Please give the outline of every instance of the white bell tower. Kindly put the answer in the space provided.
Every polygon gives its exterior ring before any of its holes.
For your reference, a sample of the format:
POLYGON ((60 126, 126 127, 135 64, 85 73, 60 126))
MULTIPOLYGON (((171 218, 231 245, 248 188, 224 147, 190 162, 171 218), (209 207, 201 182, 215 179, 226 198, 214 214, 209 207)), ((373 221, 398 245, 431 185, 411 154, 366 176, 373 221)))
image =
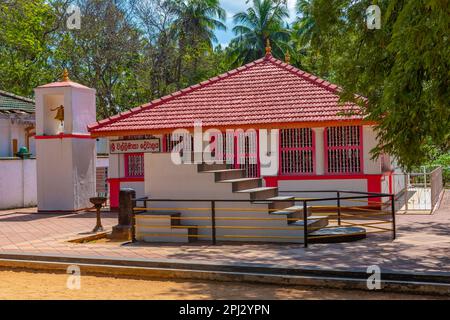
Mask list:
POLYGON ((95 139, 92 139, 86 127, 96 121, 96 91, 92 89, 69 80, 67 70, 65 70, 62 81, 41 86, 35 89, 36 111, 36 132, 37 182, 38 208, 39 212, 72 212, 91 207, 89 198, 96 195, 95 178, 96 154, 95 139))

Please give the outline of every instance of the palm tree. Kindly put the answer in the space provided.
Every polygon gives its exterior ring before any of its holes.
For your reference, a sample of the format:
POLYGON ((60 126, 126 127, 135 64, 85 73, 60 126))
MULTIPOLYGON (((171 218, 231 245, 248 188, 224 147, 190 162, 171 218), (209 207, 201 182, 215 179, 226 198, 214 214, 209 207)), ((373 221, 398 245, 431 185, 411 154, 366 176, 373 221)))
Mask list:
POLYGON ((295 32, 299 39, 302 44, 306 45, 310 43, 313 38, 315 38, 317 31, 317 25, 314 16, 313 11, 314 7, 313 2, 315 0, 297 0, 296 5, 296 11, 299 16, 296 20, 294 26, 295 32))
POLYGON ((253 0, 253 6, 247 9, 246 12, 238 12, 233 18, 235 25, 233 31, 236 36, 232 41, 231 45, 235 47, 238 52, 236 64, 249 62, 261 58, 264 54, 267 40, 270 40, 273 55, 278 58, 282 59, 287 48, 289 39, 289 31, 284 20, 289 17, 288 9, 286 4, 286 0, 253 0))
MULTIPOLYGON (((175 18, 172 25, 173 35, 177 39, 180 52, 177 64, 177 81, 180 87, 181 74, 183 67, 183 57, 186 53, 187 48, 196 50, 200 50, 206 46, 211 51, 213 47, 213 42, 218 42, 214 32, 216 30, 226 30, 224 22, 226 18, 225 10, 220 5, 220 0, 170 0, 171 12, 175 18)), ((200 56, 195 55, 190 76, 191 80, 195 75, 200 56)))
POLYGON ((182 38, 185 40, 192 41, 199 40, 207 42, 212 48, 212 43, 218 41, 214 33, 215 29, 222 30, 226 30, 226 27, 224 23, 226 16, 225 10, 220 5, 220 0, 173 0, 171 3, 171 11, 175 18, 173 22, 174 34, 178 39, 182 38))

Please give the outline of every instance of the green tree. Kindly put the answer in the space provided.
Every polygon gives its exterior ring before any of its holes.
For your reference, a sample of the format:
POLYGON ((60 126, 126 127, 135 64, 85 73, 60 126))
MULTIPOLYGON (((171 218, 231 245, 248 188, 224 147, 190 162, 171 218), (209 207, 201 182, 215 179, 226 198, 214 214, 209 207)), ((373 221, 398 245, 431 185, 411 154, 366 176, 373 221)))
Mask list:
POLYGON ((96 89, 97 93, 97 114, 98 118, 104 118, 136 105, 139 101, 137 93, 139 93, 137 80, 134 71, 139 62, 142 51, 142 44, 139 31, 131 22, 131 18, 128 11, 127 3, 123 1, 104 0, 78 1, 82 17, 80 30, 61 30, 53 63, 59 71, 66 66, 70 71, 70 77, 74 80, 96 89))
POLYGON ((264 56, 267 39, 270 40, 273 55, 278 58, 283 59, 288 46, 289 37, 289 31, 284 20, 289 17, 287 6, 285 0, 253 0, 253 6, 249 8, 244 12, 240 12, 234 15, 233 19, 235 24, 233 31, 236 36, 232 41, 231 45, 235 47, 237 52, 236 60, 234 62, 235 65, 251 62, 264 56))
POLYGON ((51 6, 45 0, 18 0, 14 1, 0 1, 0 8, 0 89, 26 96, 31 96, 33 92, 33 88, 51 79, 52 73, 49 61, 52 35, 55 30, 55 24, 56 20, 51 6))
POLYGON ((171 10, 175 17, 172 26, 176 38, 178 42, 179 56, 177 62, 177 69, 178 87, 180 88, 187 84, 191 84, 199 80, 198 69, 204 55, 210 53, 213 48, 213 42, 218 42, 214 32, 216 30, 225 30, 226 26, 223 23, 226 17, 226 13, 220 5, 220 0, 175 0, 171 2, 171 10), (181 79, 185 70, 187 82, 183 84, 181 79))
POLYGON ((343 85, 342 100, 355 100, 355 93, 361 94, 367 97, 369 102, 362 105, 369 119, 378 122, 377 129, 380 144, 373 150, 375 156, 383 152, 387 152, 397 157, 401 165, 408 168, 425 163, 431 155, 428 150, 433 146, 444 152, 450 148, 450 100, 449 81, 450 47, 449 43, 450 25, 450 5, 448 0, 384 0, 376 1, 382 12, 381 30, 367 29, 365 11, 374 1, 364 0, 357 1, 349 0, 330 1, 326 0, 311 0, 312 10, 305 15, 315 20, 315 28, 303 36, 317 39, 309 42, 313 50, 317 50, 328 65, 329 79, 343 85))

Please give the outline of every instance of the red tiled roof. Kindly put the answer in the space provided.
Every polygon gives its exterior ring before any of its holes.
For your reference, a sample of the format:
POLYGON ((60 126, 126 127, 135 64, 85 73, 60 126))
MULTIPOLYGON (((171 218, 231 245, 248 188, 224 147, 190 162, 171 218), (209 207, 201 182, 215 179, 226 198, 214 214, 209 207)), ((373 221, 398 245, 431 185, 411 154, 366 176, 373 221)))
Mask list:
POLYGON ((149 103, 101 121, 89 126, 89 131, 95 134, 107 135, 122 132, 142 132, 146 130, 153 132, 179 128, 192 128, 196 120, 201 120, 203 127, 235 127, 253 125, 262 127, 266 124, 355 120, 363 120, 363 115, 354 113, 349 115, 349 111, 357 111, 361 109, 355 104, 351 103, 339 104, 338 87, 324 80, 307 73, 270 56, 261 59, 221 75, 149 103), (342 114, 347 111, 347 115, 342 114))

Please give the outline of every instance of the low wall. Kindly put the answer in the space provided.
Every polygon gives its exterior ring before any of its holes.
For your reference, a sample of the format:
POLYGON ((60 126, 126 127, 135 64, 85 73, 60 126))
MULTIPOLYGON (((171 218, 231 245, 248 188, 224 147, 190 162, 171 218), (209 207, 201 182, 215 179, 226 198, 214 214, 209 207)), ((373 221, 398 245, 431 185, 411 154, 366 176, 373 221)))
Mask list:
POLYGON ((36 167, 36 160, 34 159, 23 160, 18 158, 0 158, 0 209, 6 209, 28 207, 32 207, 37 205, 36 167))

